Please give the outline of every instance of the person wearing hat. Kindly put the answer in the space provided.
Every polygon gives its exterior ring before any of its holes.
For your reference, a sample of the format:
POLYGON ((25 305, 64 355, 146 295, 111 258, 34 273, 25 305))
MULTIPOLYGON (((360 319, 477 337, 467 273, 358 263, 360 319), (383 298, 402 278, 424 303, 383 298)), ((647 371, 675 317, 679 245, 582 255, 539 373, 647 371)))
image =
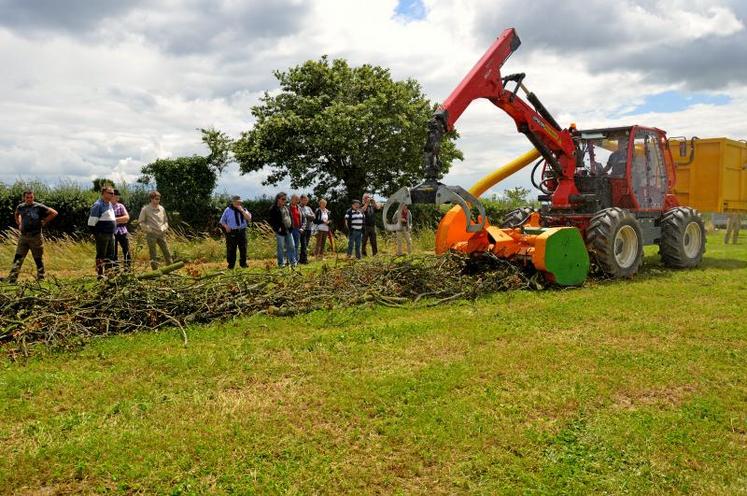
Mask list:
POLYGON ((115 232, 114 253, 114 260, 118 265, 118 253, 120 246, 122 252, 124 264, 124 270, 128 273, 131 269, 131 257, 129 247, 128 231, 127 226, 129 219, 129 215, 127 209, 121 202, 121 196, 119 190, 114 189, 112 201, 113 205, 116 224, 115 232))
POLYGON ((357 259, 361 259, 361 244, 364 225, 364 214, 360 210, 361 201, 357 199, 352 201, 352 205, 345 215, 345 224, 349 231, 348 247, 347 252, 347 258, 351 258, 353 252, 353 248, 355 248, 355 255, 357 259))
POLYGON ((247 237, 246 232, 250 221, 251 223, 251 215, 242 205, 242 201, 239 195, 235 195, 231 197, 231 202, 224 211, 221 217, 220 222, 226 234, 227 264, 229 269, 234 269, 236 261, 236 250, 238 247, 239 255, 239 261, 240 267, 247 268, 247 237))

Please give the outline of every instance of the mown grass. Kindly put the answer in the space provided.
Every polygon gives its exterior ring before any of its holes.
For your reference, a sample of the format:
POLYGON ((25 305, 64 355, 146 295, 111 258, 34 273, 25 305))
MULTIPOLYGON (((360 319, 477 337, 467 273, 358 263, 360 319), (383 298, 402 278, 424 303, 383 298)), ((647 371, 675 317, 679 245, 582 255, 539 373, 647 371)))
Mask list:
POLYGON ((593 282, 574 290, 494 294, 476 301, 431 308, 351 308, 287 318, 252 316, 226 323, 189 329, 190 345, 184 349, 177 331, 100 339, 79 352, 40 356, 25 364, 4 363, 0 372, 0 491, 13 493, 222 494, 375 494, 747 494, 747 309, 747 245, 727 246, 711 235, 704 267, 690 271, 665 271, 651 255, 643 272, 633 281, 593 282))

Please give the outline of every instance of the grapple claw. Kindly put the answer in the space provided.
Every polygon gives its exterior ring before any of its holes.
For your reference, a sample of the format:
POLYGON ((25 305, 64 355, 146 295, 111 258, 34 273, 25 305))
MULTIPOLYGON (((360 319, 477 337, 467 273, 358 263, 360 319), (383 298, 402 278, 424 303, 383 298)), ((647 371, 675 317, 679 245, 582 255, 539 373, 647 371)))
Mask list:
POLYGON ((410 189, 406 187, 403 187, 388 198, 383 209, 383 222, 386 230, 391 231, 397 231, 401 229, 401 224, 398 222, 390 223, 388 219, 390 219, 388 213, 391 207, 396 204, 398 207, 394 219, 400 219, 402 214, 402 205, 410 205, 412 201, 410 194, 410 189))
POLYGON ((384 207, 383 218, 385 228, 390 231, 397 231, 401 228, 399 222, 390 222, 389 210, 397 203, 398 207, 394 219, 400 219, 402 212, 402 206, 414 204, 431 204, 435 205, 448 204, 458 205, 464 212, 467 222, 466 231, 472 233, 479 232, 484 229, 486 221, 486 215, 484 207, 478 198, 459 186, 449 186, 433 181, 427 181, 412 189, 402 188, 389 197, 384 207), (474 206, 479 213, 478 219, 474 222, 470 205, 474 206))

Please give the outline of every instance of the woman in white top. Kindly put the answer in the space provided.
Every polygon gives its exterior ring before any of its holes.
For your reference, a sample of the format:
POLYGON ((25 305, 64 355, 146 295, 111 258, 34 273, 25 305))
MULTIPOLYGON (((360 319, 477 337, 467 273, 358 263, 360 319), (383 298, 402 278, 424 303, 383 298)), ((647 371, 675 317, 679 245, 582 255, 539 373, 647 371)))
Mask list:
POLYGON ((329 231, 329 227, 331 220, 330 212, 326 208, 327 203, 325 199, 319 199, 319 208, 316 210, 314 222, 316 226, 316 245, 314 253, 317 258, 319 259, 323 258, 325 244, 329 231))

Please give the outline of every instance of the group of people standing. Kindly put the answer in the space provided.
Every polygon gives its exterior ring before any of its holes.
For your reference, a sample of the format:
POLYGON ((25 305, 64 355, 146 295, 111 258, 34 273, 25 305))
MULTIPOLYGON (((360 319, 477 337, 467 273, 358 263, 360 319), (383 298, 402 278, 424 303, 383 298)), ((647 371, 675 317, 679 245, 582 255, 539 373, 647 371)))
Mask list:
POLYGON ((278 266, 283 267, 287 266, 294 267, 298 264, 307 264, 309 260, 309 248, 313 234, 315 237, 315 247, 312 254, 318 258, 322 258, 326 241, 331 233, 330 229, 332 218, 330 211, 326 208, 327 202, 323 198, 319 202, 319 206, 315 211, 309 205, 309 199, 307 195, 291 195, 289 203, 287 193, 280 192, 276 196, 269 213, 269 223, 276 237, 277 249, 276 253, 278 266))
MULTIPOLYGON (((310 255, 323 260, 328 239, 334 250, 333 219, 325 199, 320 199, 316 209, 312 209, 307 195, 290 195, 282 192, 277 194, 269 213, 269 223, 275 235, 277 244, 277 265, 283 267, 309 263, 310 255)), ((100 197, 91 207, 87 224, 94 236, 96 253, 95 263, 97 278, 103 278, 112 268, 119 267, 130 272, 132 263, 128 227, 130 216, 120 197, 119 191, 108 185, 101 188, 100 197), (121 266, 118 258, 120 250, 122 255, 121 266)), ((45 276, 43 257, 43 227, 58 215, 57 211, 35 200, 34 191, 23 192, 23 202, 16 207, 15 218, 20 234, 8 282, 16 282, 26 255, 30 250, 37 267, 37 279, 43 280, 45 276)), ((355 200, 345 214, 344 223, 348 231, 347 258, 367 256, 367 245, 370 245, 372 256, 378 255, 378 248, 376 227, 376 212, 382 208, 370 193, 363 195, 363 201, 355 200)), ((149 193, 149 203, 142 207, 138 219, 138 226, 145 234, 152 269, 158 269, 158 248, 161 252, 167 265, 174 261, 165 238, 169 228, 166 211, 161 204, 161 195, 157 190, 149 193)), ((240 196, 233 196, 230 203, 221 215, 220 224, 226 235, 226 256, 228 268, 233 269, 238 261, 240 267, 247 267, 247 230, 252 220, 252 214, 243 207, 240 196)), ((403 254, 403 243, 406 243, 408 255, 412 250, 411 236, 412 214, 405 207, 399 220, 400 229, 397 233, 397 255, 403 254)))
MULTIPOLYGON (((310 199, 305 195, 291 195, 289 205, 287 194, 282 192, 276 195, 274 203, 270 211, 270 224, 276 236, 277 244, 277 263, 282 267, 308 263, 310 239, 315 235, 315 246, 313 254, 317 259, 323 258, 327 238, 333 243, 332 230, 332 214, 327 208, 326 199, 320 199, 318 208, 314 211, 308 204, 310 199)), ((357 259, 367 255, 367 246, 369 243, 373 257, 378 253, 376 226, 376 211, 382 208, 375 200, 371 194, 367 193, 363 197, 363 202, 357 199, 353 200, 351 208, 346 211, 344 221, 348 234, 347 258, 351 258, 354 252, 357 259)), ((412 214, 404 207, 397 239, 397 254, 402 255, 402 241, 406 241, 408 255, 412 250, 412 246, 410 233, 412 226, 412 214)))
MULTIPOLYGON (((121 248, 124 263, 123 267, 125 271, 131 271, 131 255, 129 243, 129 235, 127 225, 130 219, 129 213, 121 200, 119 191, 106 185, 101 191, 101 196, 91 208, 87 224, 94 234, 96 251, 95 262, 97 277, 102 279, 107 271, 118 265, 118 252, 121 248)), ((151 269, 158 269, 157 247, 159 247, 167 264, 172 264, 172 257, 166 239, 166 234, 169 228, 167 215, 164 207, 160 205, 161 195, 157 190, 149 193, 149 203, 143 206, 138 217, 138 224, 145 234, 146 240, 149 250, 151 269)))
MULTIPOLYGON (((378 251, 376 228, 376 211, 384 207, 377 203, 371 194, 365 193, 363 197, 363 202, 354 199, 350 208, 345 213, 345 225, 349 232, 348 239, 347 257, 351 258, 355 252, 355 257, 359 259, 363 256, 367 256, 367 244, 370 243, 372 255, 376 255, 378 251)), ((408 255, 412 253, 412 242, 411 238, 412 222, 412 214, 407 205, 403 205, 401 215, 397 222, 399 228, 396 233, 397 251, 398 256, 403 254, 403 243, 406 243, 408 255)))
MULTIPOLYGON (((90 210, 87 224, 94 236, 96 253, 95 262, 97 277, 104 278, 107 271, 118 265, 118 256, 121 249, 124 271, 131 271, 131 255, 127 225, 130 219, 127 208, 120 202, 120 192, 108 185, 101 189, 101 196, 93 205, 90 210)), ((33 190, 23 192, 23 202, 17 206, 14 215, 20 233, 13 261, 7 282, 16 282, 26 256, 30 250, 37 269, 36 280, 44 280, 46 274, 43 259, 44 243, 43 228, 59 214, 56 210, 36 201, 33 190)), ((165 237, 168 227, 168 220, 165 210, 160 204, 160 194, 154 190, 150 195, 150 203, 142 208, 138 219, 140 227, 144 231, 150 254, 151 267, 155 270, 158 266, 156 246, 160 247, 165 260, 169 265, 173 261, 165 237)))

